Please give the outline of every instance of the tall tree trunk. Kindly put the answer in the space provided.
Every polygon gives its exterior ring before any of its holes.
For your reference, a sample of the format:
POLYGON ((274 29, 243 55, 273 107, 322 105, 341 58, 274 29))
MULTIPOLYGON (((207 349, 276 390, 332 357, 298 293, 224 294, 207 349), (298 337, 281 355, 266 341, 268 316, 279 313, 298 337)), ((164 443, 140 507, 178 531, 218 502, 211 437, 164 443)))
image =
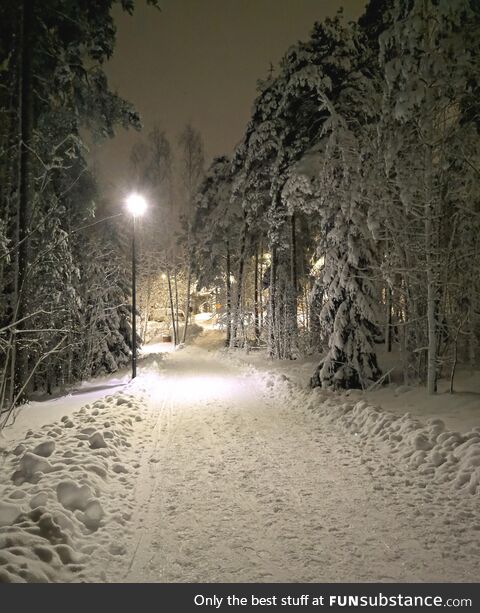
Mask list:
MULTIPOLYGON (((434 125, 432 116, 430 116, 425 132, 422 137, 425 143, 424 208, 425 219, 424 223, 426 260, 427 296, 428 349, 427 358, 427 388, 429 395, 437 392, 438 328, 438 295, 436 261, 435 219, 437 214, 434 190, 434 143, 438 137, 434 125)), ((424 22, 427 32, 428 48, 433 51, 435 44, 433 40, 433 31, 429 14, 429 2, 424 0, 423 5, 424 22)), ((434 108, 434 92, 431 85, 427 85, 426 96, 426 103, 429 110, 434 108)))
POLYGON ((190 299, 191 277, 191 258, 189 258, 188 268, 187 281, 186 305, 185 310, 185 321, 184 325, 183 338, 182 342, 184 343, 186 342, 188 323, 189 323, 190 305, 190 299))
POLYGON ((236 346, 238 329, 241 312, 241 303, 243 280, 246 251, 246 242, 248 230, 248 224, 246 220, 244 222, 242 235, 238 274, 237 285, 237 290, 235 304, 235 311, 233 319, 232 334, 230 341, 230 346, 236 346))
POLYGON ((230 346, 231 336, 231 263, 230 246, 228 240, 227 242, 226 267, 226 347, 230 346))
POLYGON ((271 357, 275 357, 276 353, 276 340, 277 336, 276 325, 276 288, 277 266, 277 248, 272 244, 271 249, 270 278, 269 297, 269 310, 268 349, 271 357))
POLYGON ((34 0, 23 0, 21 14, 19 45, 20 52, 19 65, 19 157, 18 180, 18 204, 16 234, 16 278, 15 283, 17 303, 13 319, 19 322, 16 326, 17 332, 13 341, 15 346, 12 355, 12 363, 14 363, 14 389, 16 395, 21 390, 28 375, 28 349, 20 344, 22 329, 27 329, 31 322, 22 321, 27 315, 27 292, 26 281, 29 258, 29 228, 31 221, 31 217, 33 198, 33 163, 31 150, 33 129, 33 97, 32 74, 33 30, 33 8, 34 0))
MULTIPOLYGON (((475 368, 476 362, 477 347, 476 326, 476 320, 474 304, 475 304, 475 296, 472 296, 470 302, 468 314, 468 361, 471 369, 475 368)), ((472 278, 471 287, 475 287, 475 282, 472 278)))
POLYGON ((177 273, 175 269, 174 275, 174 279, 175 299, 175 308, 176 322, 177 340, 179 344, 180 342, 180 337, 179 316, 179 305, 178 294, 177 273))
POLYGON ((294 213, 290 221, 291 238, 290 253, 290 281, 291 287, 290 294, 290 298, 288 302, 288 320, 285 318, 286 325, 288 329, 284 339, 288 342, 285 353, 283 357, 292 359, 297 352, 298 348, 298 285, 297 262, 296 220, 294 213))
POLYGON ((291 215, 291 246, 290 263, 291 283, 293 291, 294 298, 294 302, 295 316, 297 312, 297 290, 298 286, 297 273, 297 254, 296 231, 296 220, 295 215, 291 215))
POLYGON ((308 287, 309 286, 305 285, 303 290, 303 294, 302 301, 303 299, 304 319, 303 317, 305 331, 309 334, 310 334, 310 317, 309 306, 308 291, 308 287))
POLYGON ((429 394, 434 394, 437 390, 437 370, 438 336, 437 305, 438 298, 435 265, 435 257, 433 252, 435 247, 434 233, 435 229, 434 214, 433 171, 433 166, 432 159, 433 153, 430 145, 427 145, 426 158, 425 199, 425 240, 426 262, 427 290, 427 314, 428 342, 427 365, 427 389, 429 394))
MULTIPOLYGON (((19 155, 19 137, 17 116, 20 93, 18 84, 20 75, 19 64, 21 49, 16 45, 14 52, 14 77, 15 81, 12 88, 7 116, 8 128, 5 132, 0 145, 3 150, 12 152, 0 168, 0 206, 3 208, 8 237, 13 235, 13 241, 17 240, 17 221, 16 210, 18 206, 16 198, 16 190, 18 179, 19 155)), ((15 337, 14 328, 9 331, 7 347, 4 356, 3 368, 0 377, 0 408, 4 407, 7 398, 9 407, 13 401, 14 395, 15 363, 15 337)), ((18 291, 16 286, 18 278, 17 265, 18 259, 16 251, 13 258, 14 272, 12 285, 7 280, 5 273, 9 265, 7 258, 3 257, 0 262, 0 291, 6 291, 6 284, 10 285, 7 291, 12 292, 11 305, 16 309, 18 291)), ((12 307, 10 307, 10 319, 15 322, 15 317, 11 315, 12 307)), ((20 30, 20 20, 18 20, 17 34, 20 30)))
POLYGON ((264 325, 263 308, 263 254, 264 256, 263 249, 263 241, 261 240, 259 249, 260 253, 259 264, 259 323, 260 335, 264 325))
POLYGON ((259 251, 258 246, 255 251, 254 272, 254 322, 255 340, 255 344, 258 345, 260 336, 259 317, 259 291, 258 287, 259 279, 259 251))
POLYGON ((170 307, 171 313, 172 325, 174 345, 177 346, 177 330, 175 322, 175 312, 174 308, 172 288, 170 272, 171 271, 167 270, 167 276, 169 296, 170 307))
POLYGON ((386 297, 386 312, 385 335, 385 348, 387 352, 391 352, 392 348, 392 289, 388 284, 385 289, 386 297))
POLYGON ((144 312, 144 316, 145 318, 143 328, 142 339, 144 343, 147 336, 147 331, 149 319, 150 305, 151 301, 152 285, 152 276, 150 271, 150 267, 148 267, 148 274, 147 283, 146 298, 144 312))

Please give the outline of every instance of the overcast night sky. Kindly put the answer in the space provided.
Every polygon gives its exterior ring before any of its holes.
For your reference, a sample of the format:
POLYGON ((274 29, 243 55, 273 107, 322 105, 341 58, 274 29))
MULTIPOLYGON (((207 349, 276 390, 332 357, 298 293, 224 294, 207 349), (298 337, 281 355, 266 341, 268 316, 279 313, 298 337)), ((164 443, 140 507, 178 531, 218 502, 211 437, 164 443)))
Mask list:
MULTIPOLYGON (((347 18, 356 19, 362 12, 366 2, 359 0, 161 0, 162 12, 146 5, 145 0, 140 0, 132 18, 117 9, 116 18, 118 30, 116 50, 106 69, 111 85, 123 97, 133 103, 141 115, 145 131, 157 123, 168 132, 172 141, 188 121, 202 132, 208 160, 214 155, 229 154, 242 136, 256 92, 257 79, 266 77, 270 63, 276 64, 291 44, 307 38, 314 22, 334 13, 342 5, 347 18)), ((104 187, 118 189, 126 171, 131 145, 142 136, 134 131, 119 130, 116 138, 104 144, 94 155, 104 187)))

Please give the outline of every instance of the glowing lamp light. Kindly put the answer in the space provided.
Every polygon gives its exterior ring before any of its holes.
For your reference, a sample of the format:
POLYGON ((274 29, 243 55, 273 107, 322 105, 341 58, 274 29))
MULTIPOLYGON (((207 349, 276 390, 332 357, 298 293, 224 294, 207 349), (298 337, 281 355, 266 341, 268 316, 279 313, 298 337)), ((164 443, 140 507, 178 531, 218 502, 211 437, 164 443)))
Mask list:
POLYGON ((126 201, 127 208, 130 213, 135 217, 143 215, 147 207, 146 200, 140 195, 136 193, 131 193, 128 197, 126 201))

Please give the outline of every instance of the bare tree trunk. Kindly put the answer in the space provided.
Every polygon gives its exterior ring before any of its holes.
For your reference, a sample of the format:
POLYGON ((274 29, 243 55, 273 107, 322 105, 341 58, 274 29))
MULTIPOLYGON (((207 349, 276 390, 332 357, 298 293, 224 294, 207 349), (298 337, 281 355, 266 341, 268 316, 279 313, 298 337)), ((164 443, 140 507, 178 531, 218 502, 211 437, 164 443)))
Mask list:
POLYGON ((191 277, 191 259, 189 258, 187 281, 186 305, 185 312, 185 321, 184 325, 183 338, 182 342, 184 343, 186 342, 188 323, 189 323, 190 305, 190 299, 191 277))
POLYGON ((436 277, 433 251, 434 247, 434 211, 432 175, 432 153, 429 146, 426 154, 427 162, 426 166, 425 215, 425 239, 426 261, 427 289, 427 312, 428 334, 427 375, 427 387, 429 395, 437 392, 437 365, 438 343, 437 297, 436 277))
POLYGON ((177 341, 180 342, 180 337, 179 316, 179 307, 178 292, 177 277, 177 273, 175 269, 174 274, 174 278, 175 300, 175 305, 176 325, 177 337, 177 341))
MULTIPOLYGON (((434 143, 438 137, 433 122, 434 117, 430 116, 423 136, 425 152, 424 199, 424 219, 425 240, 427 289, 427 313, 428 335, 427 372, 427 388, 429 395, 437 392, 438 363, 438 289, 437 284, 435 226, 436 206, 434 188, 434 143)), ((428 18, 429 2, 424 0, 423 5, 424 22, 427 32, 428 47, 431 51, 434 47, 433 34, 431 22, 428 18)), ((426 102, 428 110, 434 108, 433 98, 435 94, 431 85, 426 88, 426 102)))
POLYGON ((231 336, 231 263, 230 248, 228 240, 227 242, 226 269, 226 347, 230 346, 231 336))
MULTIPOLYGON (((20 120, 19 133, 20 147, 18 177, 18 205, 16 235, 16 291, 17 307, 13 318, 20 322, 16 327, 19 333, 31 324, 23 319, 27 314, 26 298, 27 294, 26 281, 29 258, 29 227, 31 219, 33 196, 33 163, 31 150, 33 129, 33 101, 32 70, 33 30, 33 6, 34 0, 24 0, 21 8, 19 75, 19 116, 20 120)), ((14 371, 14 393, 18 400, 23 400, 18 391, 22 389, 22 395, 28 391, 25 385, 28 374, 28 350, 18 344, 19 335, 17 333, 13 339, 14 347, 11 358, 14 371)))
POLYGON ((264 325, 263 308, 263 250, 263 242, 261 239, 260 244, 260 250, 259 273, 259 323, 260 335, 264 325))
POLYGON ((475 330, 474 319, 472 313, 473 309, 470 309, 469 319, 468 342, 468 361, 471 369, 475 368, 476 363, 476 354, 477 344, 475 330))
POLYGON ((294 304, 295 318, 297 313, 297 290, 298 286, 297 273, 297 254, 296 231, 296 220, 295 215, 291 215, 291 247, 290 262, 291 272, 291 282, 294 298, 294 304))
MULTIPOLYGON (((15 83, 11 93, 8 114, 8 130, 5 130, 5 136, 0 145, 4 151, 11 151, 7 161, 1 166, 0 183, 0 196, 2 201, 1 205, 4 211, 4 219, 8 230, 15 221, 15 235, 13 241, 18 240, 16 225, 18 204, 15 191, 17 186, 19 174, 19 144, 20 140, 18 131, 17 110, 21 94, 19 86, 21 49, 16 44, 14 52, 15 83)), ((14 395, 15 365, 15 334, 13 328, 9 333, 0 382, 0 410, 4 405, 5 397, 11 405, 14 395)), ((13 260, 14 270, 11 303, 16 312, 18 289, 17 285, 18 279, 18 250, 15 250, 13 260)), ((5 288, 5 283, 8 283, 5 273, 8 263, 7 258, 2 257, 0 263, 0 288, 5 288)), ((18 34, 20 29, 20 19, 17 26, 18 34)), ((15 321, 14 315, 11 321, 15 321)))
POLYGON ((152 288, 152 278, 149 270, 148 269, 147 288, 145 306, 144 311, 144 315, 145 319, 144 322, 142 338, 144 343, 147 336, 147 332, 149 317, 150 307, 152 288))
POLYGON ((287 328, 285 336, 285 340, 288 345, 285 348, 284 357, 288 357, 292 360, 298 349, 298 286, 297 263, 296 219, 292 214, 290 222, 291 239, 290 252, 290 282, 291 286, 287 312, 285 318, 285 324, 287 328))
POLYGON ((255 341, 256 345, 258 345, 260 336, 259 319, 259 292, 258 288, 259 278, 259 259, 258 246, 255 251, 254 272, 254 319, 255 341))
POLYGON ((409 371, 408 364, 409 360, 408 351, 408 342, 407 338, 408 330, 407 330, 409 314, 409 310, 408 295, 406 285, 406 281, 404 278, 403 283, 403 290, 405 297, 405 303, 401 315, 401 347, 402 359, 403 381, 404 385, 409 385, 409 371))
POLYGON ((458 361, 458 341, 461 330, 465 322, 468 317, 468 312, 461 322, 460 321, 456 330, 455 336, 453 341, 454 345, 453 352, 453 358, 450 376, 450 386, 449 391, 452 395, 454 391, 454 379, 457 365, 458 361))
POLYGON ((304 324, 306 332, 310 333, 310 306, 308 298, 308 287, 306 284, 305 287, 303 291, 303 307, 305 311, 304 324))
MULTIPOLYGON (((475 368, 476 364, 478 342, 476 332, 476 322, 475 307, 478 300, 475 292, 474 291, 470 301, 468 312, 468 319, 467 323, 468 327, 468 361, 471 369, 475 368)), ((475 289, 475 278, 471 278, 471 287, 475 289)))
POLYGON ((175 321, 175 315, 172 289, 170 272, 171 271, 167 270, 167 276, 169 296, 172 324, 174 344, 176 347, 177 343, 177 331, 175 321))
POLYGON ((387 285, 385 289, 386 295, 386 313, 385 336, 385 348, 387 352, 391 352, 392 348, 392 289, 387 285))
POLYGON ((248 225, 247 221, 244 221, 239 262, 237 285, 237 291, 235 305, 235 311, 233 319, 232 334, 230 341, 230 346, 235 346, 237 341, 237 335, 241 310, 241 302, 243 279, 245 262, 246 248, 246 242, 248 230, 248 225))
POLYGON ((275 328, 276 324, 276 298, 277 254, 276 247, 272 245, 271 248, 270 281, 269 294, 269 325, 268 336, 269 340, 268 345, 269 353, 271 357, 275 357, 275 352, 277 332, 275 328))

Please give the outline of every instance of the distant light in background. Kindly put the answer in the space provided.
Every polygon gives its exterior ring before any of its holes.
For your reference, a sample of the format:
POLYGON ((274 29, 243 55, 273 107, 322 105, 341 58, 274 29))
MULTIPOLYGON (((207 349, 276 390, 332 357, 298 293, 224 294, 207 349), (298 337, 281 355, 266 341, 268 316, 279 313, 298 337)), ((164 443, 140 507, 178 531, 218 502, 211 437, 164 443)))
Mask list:
POLYGON ((317 273, 319 273, 323 267, 325 263, 325 258, 326 257, 322 256, 314 262, 312 268, 312 272, 317 273))

